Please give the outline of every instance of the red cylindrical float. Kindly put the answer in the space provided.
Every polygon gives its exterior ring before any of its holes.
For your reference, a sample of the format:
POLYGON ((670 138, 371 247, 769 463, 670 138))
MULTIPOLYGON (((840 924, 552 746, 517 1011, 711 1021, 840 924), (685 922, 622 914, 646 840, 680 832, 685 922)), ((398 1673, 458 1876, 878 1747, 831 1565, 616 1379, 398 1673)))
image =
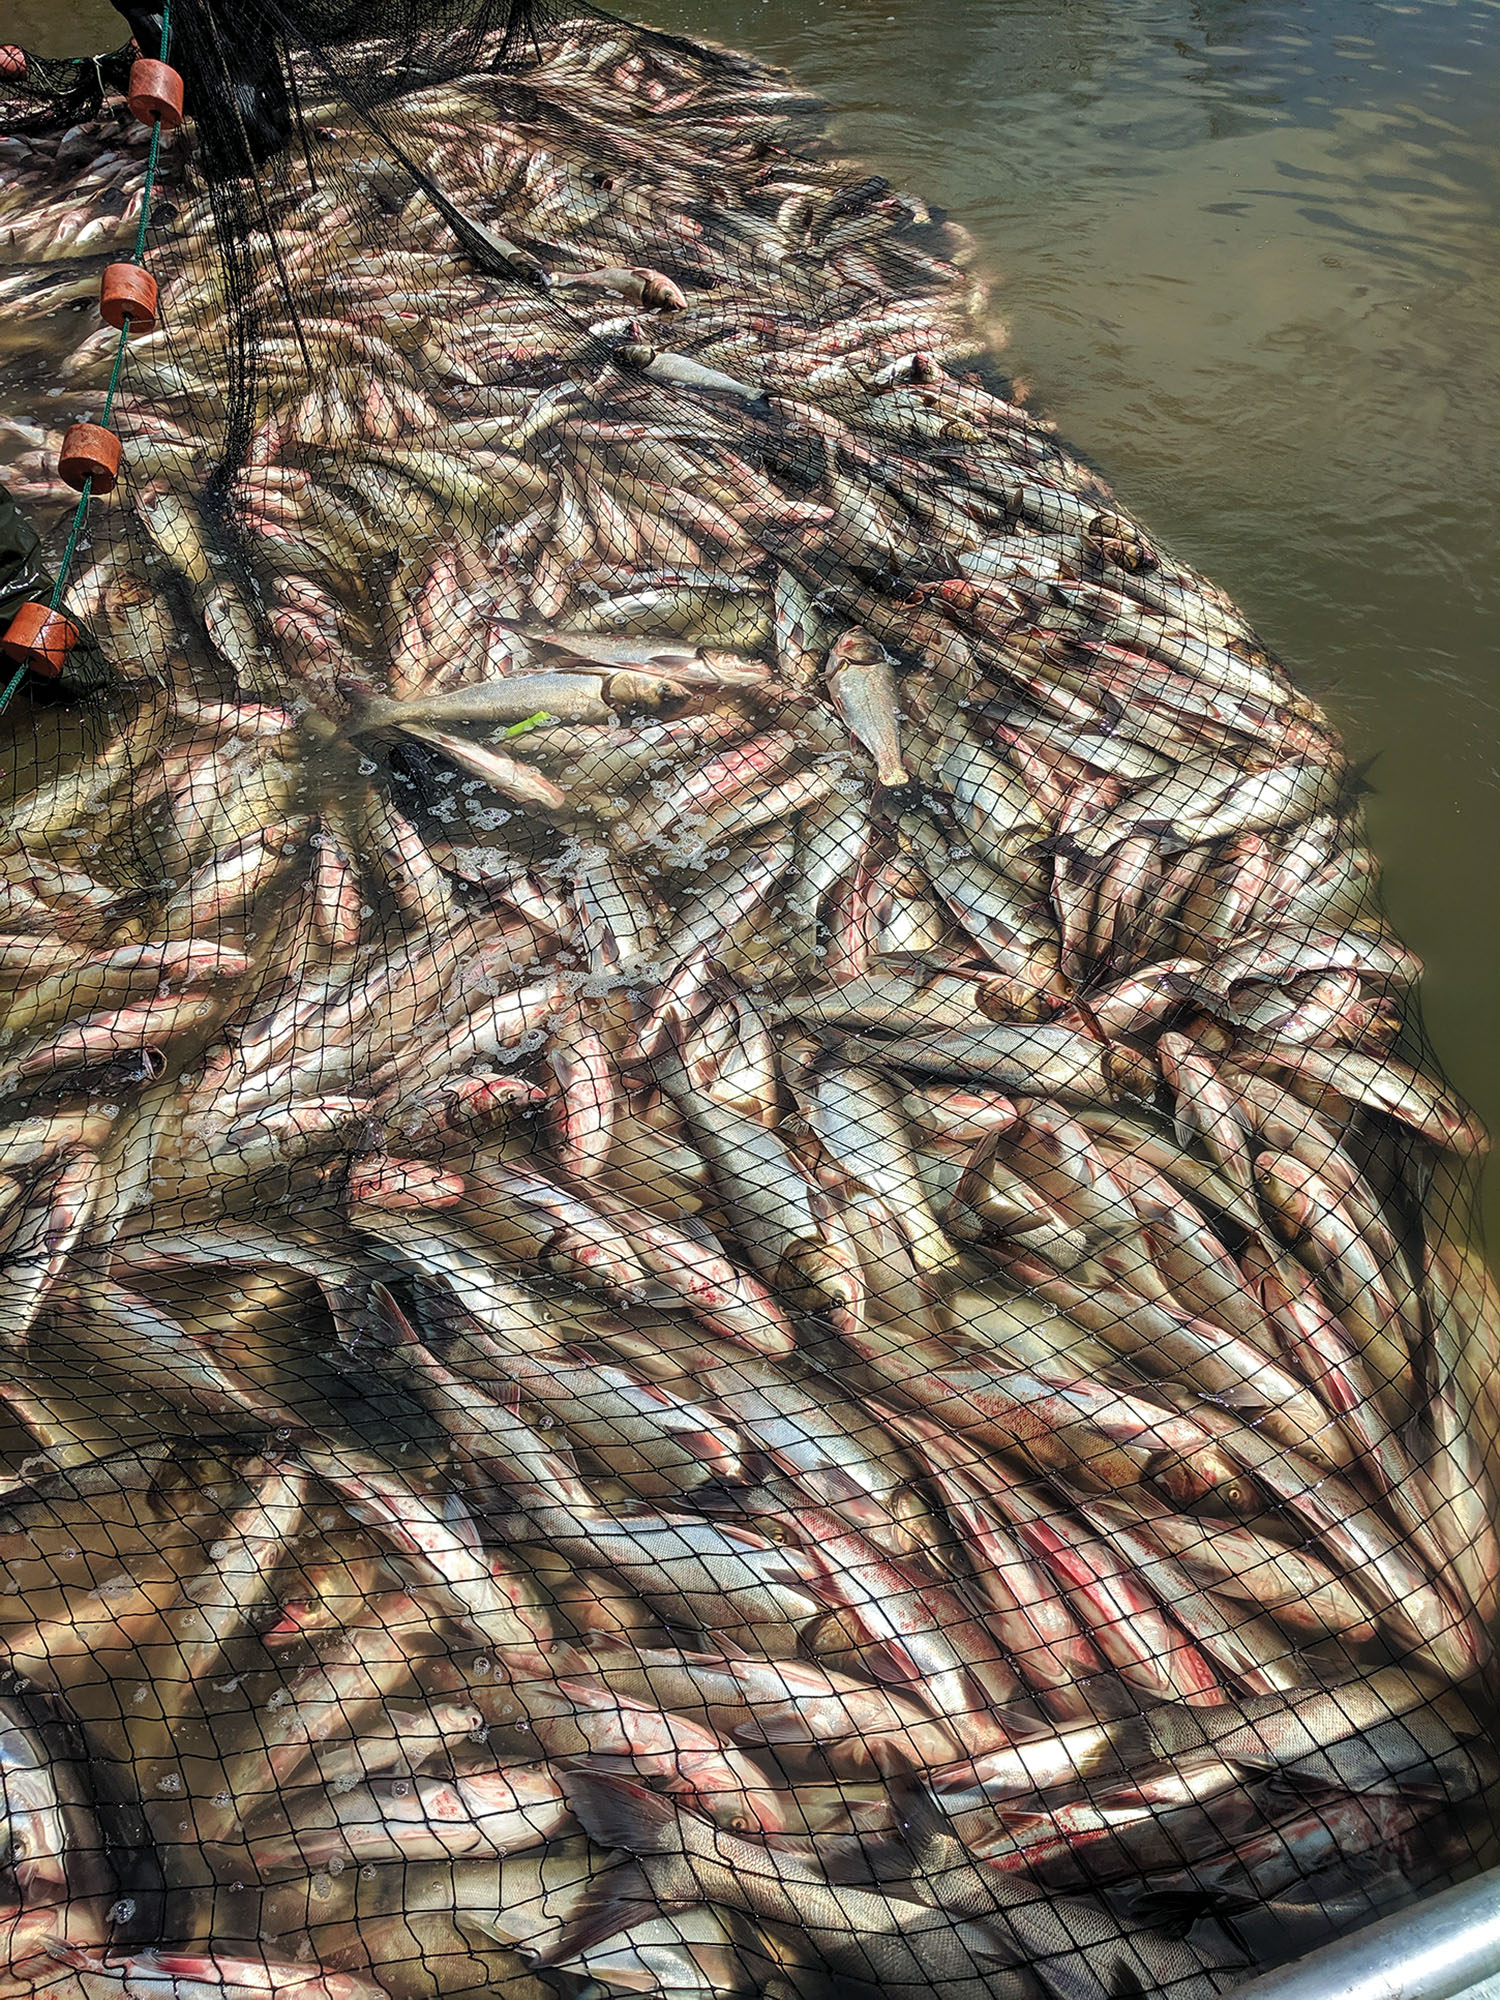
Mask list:
POLYGON ((111 492, 117 483, 122 457, 122 444, 117 434, 92 423, 74 423, 65 433, 58 461, 59 476, 78 491, 91 479, 94 493, 102 495, 111 492))
POLYGON ((18 609, 0 640, 0 653, 18 664, 23 664, 43 678, 57 679, 64 670, 70 652, 80 638, 79 628, 61 612, 39 602, 27 602, 18 609))
POLYGON ((159 299, 159 289, 156 279, 139 265, 126 262, 115 262, 106 267, 101 280, 100 313, 106 324, 122 329, 128 317, 132 334, 144 334, 152 331, 156 325, 159 299))
POLYGON ((26 74, 27 60, 24 50, 14 45, 0 46, 0 77, 19 78, 26 74))
POLYGON ((184 90, 181 75, 168 64, 154 59, 139 58, 132 64, 127 85, 126 102, 131 114, 143 123, 150 124, 158 120, 164 129, 173 129, 181 124, 184 113, 184 90))

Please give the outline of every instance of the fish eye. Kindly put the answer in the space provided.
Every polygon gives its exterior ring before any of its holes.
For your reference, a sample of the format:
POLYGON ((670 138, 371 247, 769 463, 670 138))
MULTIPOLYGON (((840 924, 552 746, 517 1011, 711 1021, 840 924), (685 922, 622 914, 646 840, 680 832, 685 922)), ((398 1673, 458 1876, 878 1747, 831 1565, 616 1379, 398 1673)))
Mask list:
POLYGON ((1180 1511, 1234 1516, 1243 1519, 1255 1518, 1266 1511, 1266 1504, 1254 1480, 1215 1464, 1201 1465, 1187 1459, 1165 1456, 1148 1466, 1145 1484, 1180 1511))

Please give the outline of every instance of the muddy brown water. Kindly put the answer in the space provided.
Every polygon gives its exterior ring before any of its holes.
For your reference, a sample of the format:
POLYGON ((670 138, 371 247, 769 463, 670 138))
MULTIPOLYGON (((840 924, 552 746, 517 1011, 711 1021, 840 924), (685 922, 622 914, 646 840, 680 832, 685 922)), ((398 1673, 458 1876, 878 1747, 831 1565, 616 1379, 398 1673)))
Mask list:
MULTIPOLYGON (((1500 1128, 1500 588, 1496 581, 1500 384, 1500 4, 1493 0, 652 0, 658 24, 727 41, 789 66, 829 99, 850 152, 950 211, 973 231, 1014 376, 1155 531, 1234 593, 1301 682, 1328 702, 1368 771, 1370 820, 1395 924, 1426 959, 1425 1014, 1442 1063, 1494 1126, 1500 1128)), ((5 0, 2 38, 60 54, 92 51, 123 39, 121 19, 95 0, 5 0)), ((1500 1215, 1500 1176, 1489 1176, 1491 1238, 1500 1215)))

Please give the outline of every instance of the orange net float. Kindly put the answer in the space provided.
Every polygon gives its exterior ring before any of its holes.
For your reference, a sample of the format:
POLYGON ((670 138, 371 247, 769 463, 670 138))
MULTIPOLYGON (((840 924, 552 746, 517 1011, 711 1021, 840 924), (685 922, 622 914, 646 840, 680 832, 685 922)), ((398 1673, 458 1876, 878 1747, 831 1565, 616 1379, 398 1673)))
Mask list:
POLYGON ((0 46, 0 77, 17 78, 25 76, 27 68, 27 60, 24 50, 14 45, 0 46))
POLYGON ((122 461, 122 444, 117 434, 92 423, 74 423, 65 434, 58 458, 59 476, 77 491, 92 479, 94 493, 102 495, 111 492, 117 483, 122 461))
POLYGON ((42 678, 57 679, 64 671, 69 655, 81 636, 78 626, 63 613, 43 603, 27 602, 18 609, 0 640, 0 653, 14 663, 25 666, 42 678))
POLYGON ((138 58, 131 66, 126 92, 127 107, 135 118, 146 125, 158 121, 168 131, 180 125, 184 114, 184 90, 181 75, 169 65, 156 59, 138 58))
POLYGON ((150 333, 156 327, 159 303, 159 290, 157 280, 139 265, 127 262, 116 262, 107 266, 101 278, 99 309, 101 318, 108 324, 122 331, 128 319, 132 335, 150 333))

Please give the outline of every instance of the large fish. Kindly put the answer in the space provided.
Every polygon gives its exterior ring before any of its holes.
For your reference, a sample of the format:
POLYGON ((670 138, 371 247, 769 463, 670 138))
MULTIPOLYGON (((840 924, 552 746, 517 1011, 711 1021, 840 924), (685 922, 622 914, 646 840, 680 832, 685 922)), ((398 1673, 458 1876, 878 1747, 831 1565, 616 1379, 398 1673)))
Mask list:
POLYGON ((617 1778, 579 1771, 567 1780, 568 1800, 596 1842, 634 1855, 650 1894, 666 1905, 707 1901, 797 1926, 832 1970, 862 1988, 888 1994, 931 1993, 943 2000, 1005 2000, 1039 1992, 1038 1983, 1023 1968, 1014 1947, 978 1925, 920 1903, 833 1884, 812 1864, 721 1832, 658 1794, 617 1778))
POLYGON ((40 1711, 40 1703, 8 1698, 0 1707, 0 1802, 4 1815, 5 1910, 0 1915, 0 1945, 5 1971, 20 1991, 31 1981, 48 1983, 50 1950, 59 1939, 79 1948, 101 1944, 108 1935, 108 1907, 114 1891, 122 1885, 119 1854, 111 1854, 76 1766, 68 1757, 65 1726, 40 1711))

